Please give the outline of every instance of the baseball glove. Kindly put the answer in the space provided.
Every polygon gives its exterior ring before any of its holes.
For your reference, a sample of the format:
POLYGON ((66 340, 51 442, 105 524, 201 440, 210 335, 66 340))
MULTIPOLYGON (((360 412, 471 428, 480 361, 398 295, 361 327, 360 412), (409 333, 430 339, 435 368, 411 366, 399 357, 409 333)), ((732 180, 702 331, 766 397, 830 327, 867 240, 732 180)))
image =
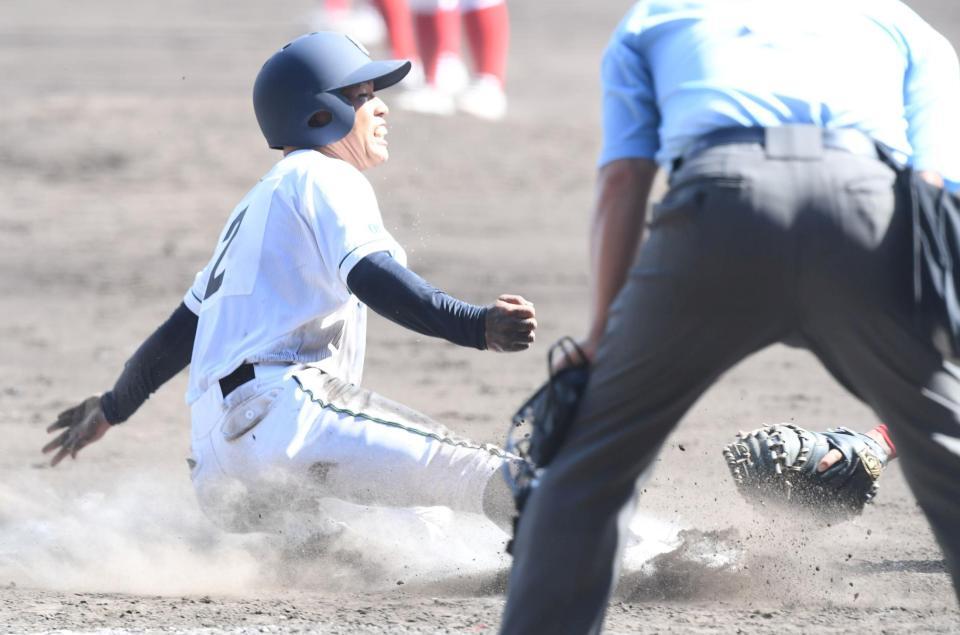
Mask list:
POLYGON ((803 508, 834 519, 847 519, 861 513, 865 504, 873 500, 878 490, 877 480, 889 459, 888 453, 875 440, 864 434, 841 428, 820 432, 813 432, 792 424, 785 423, 756 429, 748 433, 739 433, 735 441, 725 447, 723 454, 740 493, 749 501, 772 510, 803 508), (817 472, 817 464, 833 448, 843 454, 840 460, 824 472, 817 472))

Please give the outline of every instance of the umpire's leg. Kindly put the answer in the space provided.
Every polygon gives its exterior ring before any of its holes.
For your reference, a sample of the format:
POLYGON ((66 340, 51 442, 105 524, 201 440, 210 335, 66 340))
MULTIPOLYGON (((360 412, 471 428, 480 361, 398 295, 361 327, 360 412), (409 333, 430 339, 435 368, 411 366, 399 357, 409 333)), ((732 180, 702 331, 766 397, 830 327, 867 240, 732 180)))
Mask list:
POLYGON ((598 351, 580 413, 568 439, 529 500, 519 525, 502 633, 595 633, 600 630, 608 598, 616 579, 620 548, 633 507, 637 479, 653 462, 661 444, 682 415, 721 372, 750 353, 782 337, 785 322, 771 312, 779 310, 782 286, 782 228, 745 207, 742 185, 728 180, 721 184, 695 180, 676 187, 654 215, 650 236, 621 294, 613 304, 606 333, 598 351), (769 267, 751 268, 757 261, 770 263, 769 267))
POLYGON ((889 427, 902 464, 903 471, 943 550, 947 565, 953 578, 954 590, 960 600, 960 456, 960 375, 956 366, 942 360, 938 354, 918 343, 914 334, 899 324, 862 313, 857 323, 832 324, 823 347, 830 350, 836 362, 829 366, 846 379, 889 427))
MULTIPOLYGON (((817 188, 832 193, 821 205, 827 211, 820 224, 811 224, 802 284, 807 316, 803 331, 811 346, 828 368, 888 424, 902 462, 903 471, 944 552, 957 591, 960 580, 960 412, 960 368, 944 359, 916 329, 911 304, 911 234, 909 209, 902 204, 897 212, 891 188, 893 173, 880 163, 857 165, 861 176, 849 187, 817 188), (829 232, 828 227, 843 227, 843 233, 829 232)), ((836 164, 828 171, 835 180, 848 166, 836 164)))
POLYGON ((862 309, 844 324, 834 320, 818 322, 814 335, 808 335, 816 352, 825 351, 820 358, 875 410, 880 419, 889 425, 905 475, 941 546, 960 600, 960 471, 960 369, 942 359, 930 346, 919 341, 914 333, 903 324, 862 309))

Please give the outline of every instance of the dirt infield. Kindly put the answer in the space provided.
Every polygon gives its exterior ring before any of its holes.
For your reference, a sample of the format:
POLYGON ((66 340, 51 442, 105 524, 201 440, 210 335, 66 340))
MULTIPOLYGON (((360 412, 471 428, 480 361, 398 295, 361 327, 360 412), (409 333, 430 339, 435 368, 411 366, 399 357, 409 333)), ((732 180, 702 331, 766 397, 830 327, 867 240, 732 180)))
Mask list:
MULTIPOLYGON (((312 1, 256 2, 7 0, 0 8, 0 339, 0 632, 174 632, 463 633, 496 632, 503 600, 502 539, 476 519, 452 520, 436 510, 398 513, 354 509, 351 540, 291 549, 263 536, 224 536, 202 517, 194 499, 184 459, 190 451, 184 375, 178 376, 126 423, 77 459, 50 470, 39 453, 46 423, 76 399, 107 388, 138 343, 176 307, 235 203, 277 157, 264 146, 251 112, 250 85, 259 65, 279 44, 310 28, 312 1), (390 539, 372 535, 385 522, 392 530, 390 539)), ((586 231, 599 138, 597 58, 626 3, 557 1, 512 3, 511 112, 501 124, 391 112, 391 162, 370 173, 388 226, 407 249, 411 266, 439 286, 475 302, 488 302, 501 292, 518 292, 536 302, 542 330, 532 352, 513 356, 481 354, 419 337, 373 316, 365 383, 483 442, 500 442, 511 410, 544 378, 545 342, 582 331, 586 318, 586 231)), ((737 497, 719 449, 736 430, 784 420, 812 427, 874 425, 874 416, 840 389, 807 353, 777 346, 751 358, 730 373, 697 404, 669 441, 643 502, 643 509, 671 527, 691 527, 682 546, 627 574, 608 615, 609 632, 960 632, 960 619, 943 560, 896 464, 885 473, 877 502, 855 521, 823 527, 761 517, 737 497), (717 537, 739 553, 733 567, 706 567, 693 552, 717 537)), ((916 0, 910 4, 960 45, 960 11, 955 0, 916 0)))

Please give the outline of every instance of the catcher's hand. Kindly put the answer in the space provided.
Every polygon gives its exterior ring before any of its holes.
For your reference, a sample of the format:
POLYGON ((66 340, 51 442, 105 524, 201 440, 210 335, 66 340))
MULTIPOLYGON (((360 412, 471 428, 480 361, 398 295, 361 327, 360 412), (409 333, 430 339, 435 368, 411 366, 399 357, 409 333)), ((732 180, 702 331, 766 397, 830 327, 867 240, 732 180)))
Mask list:
POLYGON ((804 507, 834 518, 849 517, 862 512, 864 506, 876 496, 879 476, 889 459, 887 451, 870 436, 840 427, 826 432, 813 432, 792 424, 778 424, 739 434, 734 442, 726 446, 723 453, 738 489, 749 501, 771 507, 804 507), (841 459, 821 473, 817 470, 818 464, 833 449, 841 454, 841 459))
POLYGON ((48 433, 63 430, 57 437, 42 448, 43 454, 58 450, 51 461, 51 466, 55 466, 69 454, 73 459, 82 448, 102 438, 111 427, 100 406, 100 397, 96 395, 88 398, 79 404, 60 413, 56 421, 46 428, 48 433))

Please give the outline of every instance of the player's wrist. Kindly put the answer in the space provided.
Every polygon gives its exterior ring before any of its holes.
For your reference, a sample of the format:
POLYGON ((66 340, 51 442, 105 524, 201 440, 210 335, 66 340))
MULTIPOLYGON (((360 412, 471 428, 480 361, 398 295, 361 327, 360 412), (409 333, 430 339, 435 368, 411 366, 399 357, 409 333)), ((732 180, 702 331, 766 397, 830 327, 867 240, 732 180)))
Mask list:
POLYGON ((481 306, 476 318, 476 322, 478 334, 477 339, 477 348, 480 350, 488 350, 488 318, 491 308, 489 305, 481 306))
POLYGON ((124 420, 118 413, 116 397, 112 390, 101 394, 99 404, 100 410, 103 415, 104 420, 112 426, 117 425, 124 420))
POLYGON ((877 442, 887 453, 888 459, 896 458, 897 454, 896 448, 889 435, 888 427, 884 424, 881 424, 865 433, 866 435, 877 442))

